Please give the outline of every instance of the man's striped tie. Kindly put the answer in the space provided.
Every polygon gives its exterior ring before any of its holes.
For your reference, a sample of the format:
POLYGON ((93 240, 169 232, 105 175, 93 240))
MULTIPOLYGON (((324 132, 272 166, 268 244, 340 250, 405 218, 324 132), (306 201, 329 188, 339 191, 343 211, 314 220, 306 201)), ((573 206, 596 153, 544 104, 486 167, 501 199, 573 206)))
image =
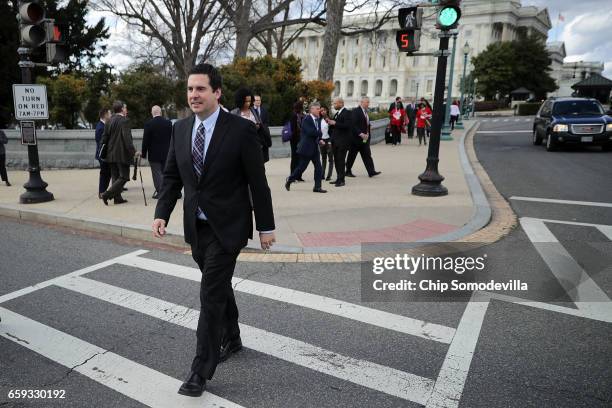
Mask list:
MULTIPOLYGON (((193 166, 199 180, 201 176, 203 167, 204 152, 205 140, 205 129, 203 123, 200 123, 199 127, 198 127, 192 149, 192 154, 193 166)), ((201 209, 198 206, 196 214, 200 219, 204 215, 201 209)))

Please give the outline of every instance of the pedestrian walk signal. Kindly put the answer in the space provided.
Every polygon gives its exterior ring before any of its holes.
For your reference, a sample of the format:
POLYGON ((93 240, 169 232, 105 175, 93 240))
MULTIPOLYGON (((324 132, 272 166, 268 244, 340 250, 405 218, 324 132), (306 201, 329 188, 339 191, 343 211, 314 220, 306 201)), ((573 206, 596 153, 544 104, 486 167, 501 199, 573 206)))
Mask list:
POLYGON ((418 51, 420 47, 419 41, 419 37, 414 30, 398 30, 396 34, 396 41, 398 48, 400 52, 405 52, 410 53, 418 51))
POLYGON ((399 51, 402 52, 412 53, 418 51, 420 47, 420 39, 422 22, 423 8, 413 7, 408 8, 400 8, 398 11, 398 20, 401 29, 396 34, 396 41, 399 51))

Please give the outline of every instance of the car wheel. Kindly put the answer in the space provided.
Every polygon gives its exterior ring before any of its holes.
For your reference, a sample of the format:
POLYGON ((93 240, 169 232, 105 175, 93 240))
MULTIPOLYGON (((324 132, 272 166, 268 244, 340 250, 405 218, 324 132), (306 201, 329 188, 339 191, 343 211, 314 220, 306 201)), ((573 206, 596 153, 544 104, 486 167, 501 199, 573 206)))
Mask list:
POLYGON ((550 152, 556 150, 556 144, 553 139, 551 133, 549 133, 547 134, 546 145, 546 150, 550 152))
POLYGON ((535 128, 533 131, 532 137, 532 141, 534 145, 541 145, 542 143, 542 138, 538 136, 537 130, 535 128))

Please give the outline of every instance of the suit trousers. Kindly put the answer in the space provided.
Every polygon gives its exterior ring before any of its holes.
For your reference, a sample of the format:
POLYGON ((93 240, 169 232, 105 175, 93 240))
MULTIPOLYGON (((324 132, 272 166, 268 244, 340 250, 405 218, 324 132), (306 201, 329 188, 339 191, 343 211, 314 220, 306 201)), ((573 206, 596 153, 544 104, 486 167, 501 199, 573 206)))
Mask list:
POLYGON ((149 162, 152 174, 153 182, 155 188, 155 192, 159 193, 161 190, 163 182, 163 170, 165 166, 165 162, 160 162, 154 161, 156 162, 149 162))
POLYGON ((99 188, 98 190, 100 194, 105 192, 109 186, 111 179, 111 172, 109 164, 106 162, 98 159, 100 165, 99 180, 99 188))
POLYGON ((109 163, 110 169, 111 170, 112 184, 106 192, 104 193, 107 199, 114 199, 116 200, 122 197, 121 196, 122 190, 124 186, 129 180, 129 173, 130 167, 128 164, 118 163, 109 163))
POLYGON ((409 128, 407 130, 408 134, 408 138, 413 138, 414 136, 415 127, 414 120, 410 120, 407 127, 409 128))
POLYGON ((334 159, 336 166, 337 182, 345 182, 345 172, 346 160, 348 149, 346 145, 339 145, 334 143, 333 146, 334 159))
POLYGON ((231 282, 236 262, 239 252, 231 253, 224 250, 217 237, 208 223, 197 222, 197 241, 192 247, 192 254, 202 273, 200 289, 200 312, 196 334, 197 341, 196 354, 191 367, 192 371, 199 373, 204 378, 211 379, 219 362, 220 350, 223 339, 231 339, 239 336, 238 311, 231 282))
POLYGON ((300 161, 300 157, 298 153, 297 152, 297 147, 299 142, 291 140, 290 143, 291 151, 291 155, 290 168, 291 174, 298 166, 300 161))
POLYGON ((330 179, 333 172, 334 166, 334 158, 332 148, 332 144, 329 142, 324 145, 320 147, 321 156, 322 160, 322 176, 325 176, 328 161, 329 165, 326 178, 328 180, 330 179))
POLYGON ((0 176, 2 180, 3 181, 8 182, 8 178, 6 166, 6 154, 0 154, 0 176))
POLYGON ((314 167, 314 188, 320 188, 322 181, 323 173, 319 151, 317 150, 313 156, 300 156, 300 162, 296 168, 289 177, 289 180, 293 182, 294 181, 301 178, 303 173, 307 168, 309 163, 312 162, 314 167))
POLYGON ((346 170, 347 173, 352 172, 352 167, 354 163, 358 153, 360 154, 365 167, 369 176, 373 175, 375 173, 375 169, 372 157, 371 156, 371 151, 369 143, 364 143, 360 142, 358 143, 351 144, 347 157, 346 170))

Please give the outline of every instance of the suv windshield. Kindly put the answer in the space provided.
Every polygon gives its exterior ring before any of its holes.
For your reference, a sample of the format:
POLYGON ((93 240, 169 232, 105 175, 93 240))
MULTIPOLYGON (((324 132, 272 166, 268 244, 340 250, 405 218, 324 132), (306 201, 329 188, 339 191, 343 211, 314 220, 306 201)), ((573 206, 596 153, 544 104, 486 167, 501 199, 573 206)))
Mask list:
POLYGON ((553 115, 566 116, 591 115, 603 115, 603 110, 601 106, 597 101, 581 100, 577 100, 573 101, 560 101, 555 103, 553 109, 553 115))

